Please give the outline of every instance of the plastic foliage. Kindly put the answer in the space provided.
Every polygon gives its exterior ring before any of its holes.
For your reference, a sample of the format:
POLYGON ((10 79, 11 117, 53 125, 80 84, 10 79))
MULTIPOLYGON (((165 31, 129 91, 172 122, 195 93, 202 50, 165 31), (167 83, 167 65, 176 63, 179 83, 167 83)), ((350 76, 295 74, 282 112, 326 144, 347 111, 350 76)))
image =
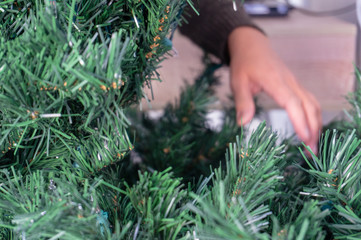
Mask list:
POLYGON ((197 237, 200 239, 207 239, 211 238, 222 239, 268 239, 268 235, 265 231, 269 226, 269 217, 272 213, 268 205, 269 200, 275 197, 278 194, 274 190, 279 181, 283 178, 276 166, 278 161, 282 161, 282 153, 283 146, 275 146, 276 135, 266 128, 264 122, 252 135, 248 143, 244 145, 239 138, 236 143, 230 144, 226 156, 226 167, 215 169, 212 181, 212 188, 203 196, 193 195, 197 201, 199 206, 191 206, 191 209, 202 219, 197 222, 197 237))
MULTIPOLYGON (((135 150, 127 130, 130 123, 125 111, 131 103, 136 103, 144 95, 142 88, 157 77, 156 70, 170 46, 169 33, 179 20, 180 10, 187 1, 169 0, 141 1, 77 1, 73 0, 63 1, 8 0, 0 2, 0 179, 0 239, 107 239, 281 239, 361 239, 361 151, 359 106, 361 101, 359 88, 351 99, 354 107, 350 114, 352 122, 339 131, 326 131, 321 139, 319 154, 308 157, 300 150, 307 164, 287 166, 287 147, 276 144, 277 136, 262 123, 246 142, 244 136, 234 137, 240 131, 233 120, 227 120, 221 131, 215 131, 207 125, 206 115, 216 79, 213 75, 215 66, 211 64, 193 86, 187 85, 177 105, 167 107, 164 115, 157 123, 143 117, 141 124, 135 124, 138 143, 135 150), (135 172, 127 165, 137 157, 143 161, 136 181, 128 181, 135 172), (197 183, 192 180, 198 174, 204 174, 197 183)), ((360 72, 355 73, 360 81, 360 72)))
POLYGON ((216 100, 214 96, 214 90, 217 86, 218 82, 218 78, 214 76, 214 72, 219 68, 219 65, 211 63, 207 57, 204 59, 205 69, 195 81, 192 85, 187 83, 183 89, 175 104, 169 103, 164 109, 162 116, 157 119, 150 118, 146 113, 138 114, 131 114, 130 119, 134 123, 130 131, 136 131, 135 149, 131 156, 140 160, 141 169, 149 169, 161 171, 171 167, 175 175, 182 178, 185 182, 190 181, 201 176, 208 176, 210 173, 210 166, 216 167, 224 157, 224 153, 229 142, 234 141, 236 134, 241 132, 241 128, 237 125, 233 108, 228 109, 224 109, 225 113, 222 119, 223 123, 219 128, 215 128, 210 125, 207 115, 210 107, 216 100))
POLYGON ((14 168, 11 168, 11 172, 2 169, 1 177, 0 217, 1 215, 0 234, 3 239, 70 239, 101 239, 102 235, 100 229, 97 225, 97 216, 98 208, 94 185, 88 185, 79 190, 66 175, 59 176, 41 171, 37 171, 25 176, 15 172, 14 168))
POLYGON ((189 229, 193 226, 195 221, 190 215, 185 205, 192 200, 188 196, 188 192, 179 179, 173 177, 173 174, 169 171, 172 169, 167 169, 161 172, 156 171, 152 173, 145 172, 144 174, 139 174, 139 180, 133 187, 127 187, 127 192, 132 205, 137 213, 138 219, 136 227, 134 231, 134 239, 189 239, 189 229))
POLYGON ((336 122, 337 123, 336 127, 341 130, 353 128, 356 129, 356 133, 360 138, 361 134, 361 74, 359 69, 355 66, 356 88, 354 92, 349 94, 347 98, 348 101, 352 107, 350 111, 345 111, 349 121, 344 121, 340 123, 336 122))
POLYGON ((312 159, 307 161, 310 169, 306 171, 315 178, 304 190, 306 194, 323 201, 323 207, 331 210, 331 215, 327 225, 331 230, 336 238, 356 239, 361 237, 361 214, 361 156, 361 147, 360 149, 361 140, 357 138, 355 129, 338 134, 336 130, 332 131, 326 131, 322 139, 320 147, 320 152, 319 156, 312 155, 312 159))
POLYGON ((297 217, 293 222, 289 222, 283 226, 280 225, 278 220, 274 215, 272 218, 273 222, 273 226, 272 239, 287 240, 292 240, 313 239, 315 240, 328 239, 323 225, 324 219, 328 216, 329 212, 328 210, 321 210, 317 201, 304 202, 305 203, 301 211, 297 217))
POLYGON ((81 176, 93 175, 101 169, 122 159, 134 147, 124 129, 130 124, 124 114, 124 108, 144 97, 143 87, 157 76, 156 70, 170 47, 164 41, 180 20, 179 13, 186 1, 171 0, 165 1, 78 1, 74 0, 64 1, 19 1, 11 0, 0 3, 0 144, 0 160, 2 168, 13 166, 25 173, 30 169, 56 169, 65 164, 71 167, 74 163, 79 167, 81 176))

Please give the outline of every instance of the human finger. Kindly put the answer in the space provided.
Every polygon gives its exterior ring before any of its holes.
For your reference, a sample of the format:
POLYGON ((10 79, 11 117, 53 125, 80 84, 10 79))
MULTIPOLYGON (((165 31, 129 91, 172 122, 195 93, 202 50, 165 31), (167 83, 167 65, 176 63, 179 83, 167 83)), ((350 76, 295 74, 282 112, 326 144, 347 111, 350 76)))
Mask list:
POLYGON ((299 100, 296 96, 287 102, 285 108, 293 125, 294 129, 296 133, 300 138, 301 140, 307 144, 309 144, 312 138, 312 133, 308 123, 307 114, 300 99, 299 100))
POLYGON ((286 83, 292 90, 297 96, 301 102, 301 103, 306 119, 310 135, 309 140, 304 142, 307 145, 309 145, 314 153, 317 154, 317 144, 320 130, 322 127, 322 118, 321 113, 320 106, 318 102, 311 93, 310 93, 301 86, 295 78, 293 74, 285 68, 283 75, 286 83))
POLYGON ((306 143, 311 147, 312 151, 316 154, 318 153, 318 141, 320 132, 322 128, 322 117, 320 107, 318 102, 313 97, 310 93, 306 92, 304 96, 307 97, 303 100, 303 104, 305 111, 306 115, 308 124, 310 128, 311 134, 310 141, 306 143))
POLYGON ((263 88, 280 106, 286 110, 291 121, 293 125, 295 131, 302 141, 307 142, 310 140, 311 134, 308 124, 307 117, 300 98, 284 81, 278 80, 273 79, 273 80, 268 82, 278 83, 276 84, 272 84, 263 88))
POLYGON ((244 125, 250 122, 252 119, 255 113, 255 105, 253 99, 252 90, 248 79, 246 75, 245 75, 238 77, 234 77, 232 76, 231 82, 231 86, 233 93, 237 116, 237 121, 239 125, 244 125))
POLYGON ((310 133, 310 137, 308 141, 305 141, 305 144, 310 146, 313 152, 317 155, 317 144, 320 130, 322 127, 322 118, 321 113, 320 106, 318 102, 311 93, 306 90, 300 85, 292 74, 288 70, 285 73, 287 83, 296 94, 300 100, 306 117, 308 128, 310 133))
POLYGON ((317 110, 313 104, 312 102, 307 99, 304 99, 302 103, 307 120, 310 132, 310 136, 309 141, 305 141, 306 145, 310 146, 310 147, 315 154, 317 154, 317 144, 319 129, 319 125, 317 115, 317 110))
POLYGON ((319 135, 322 130, 323 122, 322 117, 322 113, 320 104, 316 98, 315 99, 314 95, 308 92, 306 93, 308 94, 310 99, 313 103, 316 108, 317 114, 318 123, 319 129, 319 135))

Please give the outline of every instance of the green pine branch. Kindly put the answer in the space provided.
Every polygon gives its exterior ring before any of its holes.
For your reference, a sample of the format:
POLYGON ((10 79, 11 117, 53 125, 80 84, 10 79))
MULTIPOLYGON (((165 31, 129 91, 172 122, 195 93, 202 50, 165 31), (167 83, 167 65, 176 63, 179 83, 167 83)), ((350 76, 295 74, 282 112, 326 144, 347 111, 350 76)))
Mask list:
POLYGON ((218 80, 213 74, 219 66, 208 62, 203 73, 198 77, 193 85, 186 84, 180 95, 176 104, 169 104, 165 107, 163 115, 158 119, 154 120, 149 118, 145 113, 141 114, 132 114, 131 119, 136 132, 135 149, 136 154, 141 158, 143 167, 161 171, 171 167, 176 176, 181 177, 186 181, 191 180, 195 177, 206 176, 210 174, 210 165, 214 166, 218 166, 223 158, 225 149, 230 141, 235 140, 235 133, 240 132, 240 128, 237 125, 233 116, 233 110, 227 109, 225 115, 223 124, 219 131, 210 127, 208 123, 207 114, 211 105, 215 100, 214 95, 214 88, 217 86, 218 80))

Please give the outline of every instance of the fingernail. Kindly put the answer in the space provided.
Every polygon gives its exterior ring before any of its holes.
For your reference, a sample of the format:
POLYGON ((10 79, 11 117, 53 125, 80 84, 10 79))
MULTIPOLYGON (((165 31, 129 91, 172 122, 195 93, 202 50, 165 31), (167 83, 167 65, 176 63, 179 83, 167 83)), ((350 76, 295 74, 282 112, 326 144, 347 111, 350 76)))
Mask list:
POLYGON ((243 112, 238 112, 237 115, 237 122, 239 125, 243 125, 244 123, 244 119, 242 113, 243 112))
POLYGON ((239 124, 244 125, 248 123, 249 121, 248 117, 249 118, 247 115, 248 113, 249 112, 241 111, 239 112, 238 112, 237 116, 237 120, 239 124))

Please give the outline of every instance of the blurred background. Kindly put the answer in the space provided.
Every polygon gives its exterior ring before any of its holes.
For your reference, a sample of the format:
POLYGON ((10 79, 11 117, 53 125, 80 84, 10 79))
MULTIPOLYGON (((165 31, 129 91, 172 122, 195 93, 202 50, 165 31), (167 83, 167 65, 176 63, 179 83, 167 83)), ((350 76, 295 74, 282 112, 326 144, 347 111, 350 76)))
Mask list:
MULTIPOLYGON (((355 88, 354 65, 360 66, 361 60, 360 47, 360 29, 357 23, 356 0, 251 0, 244 2, 245 9, 252 17, 255 23, 265 31, 271 42, 273 48, 294 74, 302 86, 312 92, 321 104, 324 124, 326 124, 336 117, 342 116, 344 110, 350 108, 345 98, 355 88)), ((155 116, 161 114, 162 109, 167 102, 174 102, 178 96, 185 80, 191 82, 200 74, 203 68, 202 59, 203 51, 176 31, 173 43, 174 49, 171 57, 162 63, 162 67, 159 71, 163 83, 153 82, 152 89, 154 99, 149 103, 143 101, 142 108, 150 111, 155 116)), ((250 124, 257 125, 259 121, 266 120, 276 130, 285 135, 293 134, 293 129, 285 111, 279 108, 275 102, 264 94, 259 94, 258 99, 258 104, 265 112, 250 124)), ((217 89, 217 95, 220 99, 210 112, 210 119, 217 125, 219 116, 222 115, 221 107, 230 104, 229 97, 231 93, 229 83, 229 75, 227 66, 223 66, 216 74, 220 77, 222 83, 217 89)), ((147 94, 148 98, 152 100, 152 92, 148 89, 147 94)))

